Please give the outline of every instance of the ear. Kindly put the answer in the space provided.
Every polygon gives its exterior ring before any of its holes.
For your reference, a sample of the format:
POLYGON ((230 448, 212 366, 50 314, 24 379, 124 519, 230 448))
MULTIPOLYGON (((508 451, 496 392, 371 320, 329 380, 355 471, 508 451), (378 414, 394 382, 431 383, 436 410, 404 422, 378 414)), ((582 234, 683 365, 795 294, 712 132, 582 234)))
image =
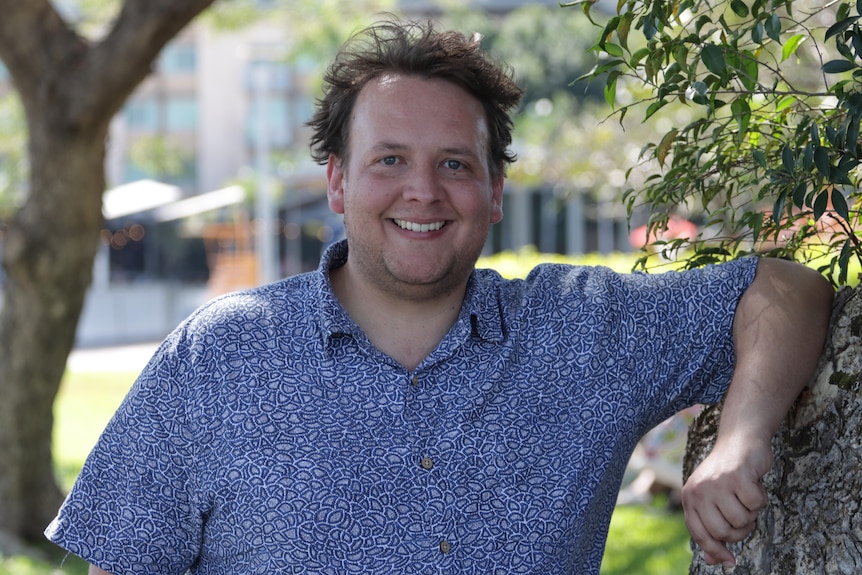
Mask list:
POLYGON ((494 180, 492 184, 491 211, 490 223, 495 224, 499 222, 503 219, 502 203, 504 184, 504 177, 501 172, 494 180))
POLYGON ((344 214, 344 173, 342 167, 341 159, 331 154, 327 163, 327 197, 329 206, 332 211, 337 214, 344 214))

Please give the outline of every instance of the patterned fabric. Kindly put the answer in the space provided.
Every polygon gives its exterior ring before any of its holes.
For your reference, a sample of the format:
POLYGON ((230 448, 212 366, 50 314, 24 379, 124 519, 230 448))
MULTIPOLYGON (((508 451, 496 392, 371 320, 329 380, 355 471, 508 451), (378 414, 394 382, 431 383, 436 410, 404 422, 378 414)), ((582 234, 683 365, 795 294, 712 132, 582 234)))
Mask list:
POLYGON ((505 280, 490 270, 475 270, 458 320, 434 352, 411 373, 376 349, 346 314, 331 291, 327 270, 344 263, 348 248, 342 242, 328 251, 318 271, 218 299, 202 307, 166 339, 140 376, 88 460, 71 494, 45 534, 54 542, 112 573, 229 575, 307 573, 334 574, 598 574, 612 509, 629 456, 642 434, 681 408, 722 398, 735 360, 729 336, 735 305, 755 273, 754 259, 689 272, 654 275, 620 275, 605 269, 542 265, 525 280, 505 280))

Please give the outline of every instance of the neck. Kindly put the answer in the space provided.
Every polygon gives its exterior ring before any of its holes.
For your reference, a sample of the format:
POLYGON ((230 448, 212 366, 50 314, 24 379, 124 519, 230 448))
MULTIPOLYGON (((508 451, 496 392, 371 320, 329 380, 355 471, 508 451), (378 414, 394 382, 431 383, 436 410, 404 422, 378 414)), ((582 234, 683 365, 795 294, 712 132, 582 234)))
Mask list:
POLYGON ((375 347, 397 361, 409 371, 414 370, 436 347, 458 318, 466 289, 466 281, 455 290, 432 298, 414 299, 376 290, 357 280, 346 265, 330 272, 334 292, 352 319, 363 331, 375 347))

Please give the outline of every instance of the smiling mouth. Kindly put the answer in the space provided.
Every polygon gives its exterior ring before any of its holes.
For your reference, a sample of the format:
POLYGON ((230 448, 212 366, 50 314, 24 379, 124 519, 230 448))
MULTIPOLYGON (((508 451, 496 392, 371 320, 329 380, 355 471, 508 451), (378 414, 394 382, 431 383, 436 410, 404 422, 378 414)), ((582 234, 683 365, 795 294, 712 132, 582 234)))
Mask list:
POLYGON ((422 224, 398 219, 393 219, 394 223, 402 229, 415 232, 431 232, 440 230, 447 223, 443 221, 422 224))

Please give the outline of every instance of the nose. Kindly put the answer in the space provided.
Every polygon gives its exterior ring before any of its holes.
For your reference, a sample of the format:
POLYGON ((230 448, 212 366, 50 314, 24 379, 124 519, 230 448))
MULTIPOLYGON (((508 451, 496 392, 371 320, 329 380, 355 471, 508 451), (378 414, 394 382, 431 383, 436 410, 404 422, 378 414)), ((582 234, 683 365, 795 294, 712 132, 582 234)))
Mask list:
POLYGON ((404 199, 427 203, 431 203, 440 200, 445 191, 442 181, 442 176, 435 165, 421 164, 415 164, 412 169, 408 172, 408 177, 404 187, 403 195, 404 199))

